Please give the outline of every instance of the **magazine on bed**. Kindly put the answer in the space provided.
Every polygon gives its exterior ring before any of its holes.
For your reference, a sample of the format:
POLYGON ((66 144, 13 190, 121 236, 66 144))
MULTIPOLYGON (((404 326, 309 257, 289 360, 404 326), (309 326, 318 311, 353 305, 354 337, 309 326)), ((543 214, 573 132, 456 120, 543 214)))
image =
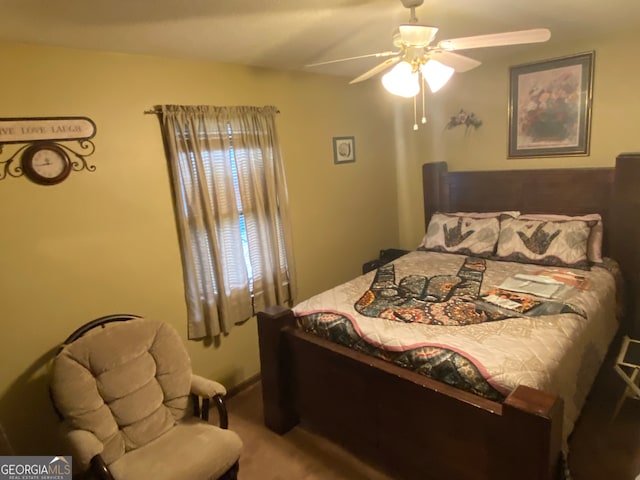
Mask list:
POLYGON ((543 275, 522 274, 518 273, 504 280, 498 287, 498 288, 515 292, 525 293, 545 298, 556 298, 559 294, 565 290, 565 284, 549 276, 543 275))
POLYGON ((551 268, 537 271, 533 273, 535 275, 549 277, 563 284, 583 290, 587 290, 589 287, 589 282, 585 276, 568 270, 551 268))
POLYGON ((507 310, 523 314, 530 310, 536 306, 540 305, 541 301, 535 300, 526 296, 499 288, 496 288, 489 291, 481 297, 481 300, 488 303, 507 310))

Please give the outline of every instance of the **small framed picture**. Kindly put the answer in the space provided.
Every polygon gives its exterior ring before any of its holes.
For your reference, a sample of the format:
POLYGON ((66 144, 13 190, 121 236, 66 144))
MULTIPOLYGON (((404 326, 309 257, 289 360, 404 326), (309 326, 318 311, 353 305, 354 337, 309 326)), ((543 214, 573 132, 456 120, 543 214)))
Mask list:
POLYGON ((355 162, 356 159, 355 154, 355 140, 353 136, 347 136, 345 137, 333 137, 334 164, 338 164, 355 162))

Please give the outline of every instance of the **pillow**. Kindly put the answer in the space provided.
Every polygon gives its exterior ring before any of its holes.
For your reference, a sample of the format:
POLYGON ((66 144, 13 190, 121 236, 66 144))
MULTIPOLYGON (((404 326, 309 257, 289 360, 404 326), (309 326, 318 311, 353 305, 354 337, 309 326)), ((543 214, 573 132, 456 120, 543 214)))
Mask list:
POLYGON ((590 269, 587 254, 587 243, 591 229, 589 222, 578 220, 560 221, 556 222, 541 220, 527 220, 520 217, 516 219, 508 218, 500 222, 500 232, 497 247, 497 255, 498 259, 527 263, 585 269, 590 269))
POLYGON ((574 220, 582 220, 590 223, 595 221, 595 224, 591 228, 587 246, 587 255, 590 262, 597 263, 602 263, 603 261, 602 253, 603 233, 603 226, 602 219, 600 214, 591 214, 580 216, 574 216, 551 214, 524 214, 519 218, 527 219, 555 221, 574 220))
POLYGON ((435 213, 430 219, 426 234, 421 245, 425 249, 435 251, 480 256, 491 256, 494 252, 500 229, 500 223, 497 217, 476 219, 472 217, 435 213))

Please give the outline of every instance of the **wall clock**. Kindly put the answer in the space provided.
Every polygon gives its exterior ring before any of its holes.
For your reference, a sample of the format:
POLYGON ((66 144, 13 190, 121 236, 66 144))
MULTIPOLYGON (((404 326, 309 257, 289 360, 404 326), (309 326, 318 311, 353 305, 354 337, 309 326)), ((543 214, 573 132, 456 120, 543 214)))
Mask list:
POLYGON ((22 156, 22 168, 25 175, 34 182, 43 185, 52 185, 57 184, 65 180, 72 170, 72 165, 66 152, 59 146, 54 143, 46 142, 40 142, 32 145, 25 150, 22 156))

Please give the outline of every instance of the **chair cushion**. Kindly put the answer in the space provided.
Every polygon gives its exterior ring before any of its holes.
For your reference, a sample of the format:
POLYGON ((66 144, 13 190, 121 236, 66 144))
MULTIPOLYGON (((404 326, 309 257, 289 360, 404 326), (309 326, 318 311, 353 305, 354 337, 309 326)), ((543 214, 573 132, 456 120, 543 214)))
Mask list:
POLYGON ((218 428, 193 417, 180 423, 156 439, 144 446, 128 453, 108 467, 116 480, 138 480, 142 479, 167 480, 202 480, 217 479, 224 473, 238 460, 242 446, 241 440, 235 432, 218 428))
POLYGON ((104 444, 103 459, 107 464, 111 464, 127 452, 145 445, 171 429, 176 422, 189 415, 188 407, 191 377, 190 359, 180 337, 174 328, 163 322, 143 318, 109 324, 104 328, 95 328, 63 349, 55 360, 51 388, 57 407, 73 428, 92 431, 104 444))

